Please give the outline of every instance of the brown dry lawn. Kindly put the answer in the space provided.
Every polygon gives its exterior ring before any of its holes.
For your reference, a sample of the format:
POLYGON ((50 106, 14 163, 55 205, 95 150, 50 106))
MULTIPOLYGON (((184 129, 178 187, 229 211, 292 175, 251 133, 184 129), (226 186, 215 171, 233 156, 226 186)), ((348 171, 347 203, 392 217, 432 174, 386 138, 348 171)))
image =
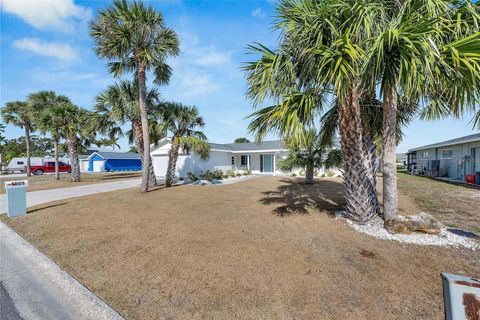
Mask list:
MULTIPOLYGON (((423 247, 376 239, 354 231, 341 220, 334 219, 331 214, 342 207, 343 189, 339 179, 321 179, 313 187, 301 184, 301 178, 263 177, 230 185, 216 186, 180 186, 141 194, 136 188, 68 200, 61 205, 44 209, 40 206, 33 212, 24 217, 3 220, 82 283, 129 319, 435 319, 443 319, 443 305, 440 273, 444 271, 480 277, 480 253, 471 250, 435 247, 423 247)), ((404 204, 403 196, 400 206, 406 212, 415 208, 411 203, 404 204)))
POLYGON ((81 182, 70 182, 71 175, 67 173, 61 173, 58 181, 54 179, 54 175, 50 174, 47 174, 39 176, 23 177, 9 177, 8 175, 0 176, 0 194, 5 193, 4 182, 19 180, 28 180, 29 185, 27 191, 33 191, 71 187, 88 184, 114 181, 120 179, 141 178, 141 172, 114 172, 112 173, 81 173, 81 182))
POLYGON ((415 176, 404 173, 398 173, 398 185, 400 192, 412 199, 415 204, 419 206, 422 210, 430 213, 443 223, 448 226, 476 232, 480 232, 480 190, 454 185, 424 177, 415 176))

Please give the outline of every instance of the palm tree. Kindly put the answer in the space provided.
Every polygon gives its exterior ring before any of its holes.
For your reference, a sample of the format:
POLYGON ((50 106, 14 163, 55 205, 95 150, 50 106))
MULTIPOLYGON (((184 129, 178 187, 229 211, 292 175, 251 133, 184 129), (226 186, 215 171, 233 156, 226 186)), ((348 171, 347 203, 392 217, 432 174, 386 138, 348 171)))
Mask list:
POLYGON ((119 150, 120 148, 120 146, 117 141, 116 137, 111 137, 107 138, 103 137, 103 138, 98 139, 93 143, 100 147, 112 147, 112 148, 114 151, 116 146, 119 150))
POLYGON ((31 176, 31 161, 30 134, 34 129, 34 125, 32 117, 32 110, 28 103, 20 101, 15 101, 11 102, 7 102, 4 108, 2 108, 1 113, 3 119, 5 123, 13 125, 24 129, 25 133, 26 149, 26 158, 27 156, 26 170, 27 176, 31 176))
POLYGON ((198 108, 194 106, 193 107, 185 106, 179 103, 166 103, 161 115, 164 130, 171 132, 172 138, 171 147, 169 153, 169 160, 166 175, 165 187, 171 187, 175 179, 175 173, 179 150, 187 153, 191 150, 200 155, 200 159, 208 159, 210 149, 209 145, 206 141, 207 139, 203 132, 195 129, 198 127, 202 128, 205 124, 202 117, 199 114, 198 108))
POLYGON ((146 73, 153 68, 154 82, 158 84, 167 84, 171 74, 171 69, 165 62, 168 57, 179 55, 179 41, 175 32, 166 26, 161 13, 154 10, 152 6, 147 6, 140 1, 115 0, 109 8, 100 10, 96 19, 90 23, 90 33, 96 44, 96 52, 100 57, 109 59, 109 71, 117 77, 126 72, 134 73, 139 85, 139 105, 143 139, 143 169, 142 192, 148 191, 149 181, 150 153, 150 147, 146 82, 146 73))
MULTIPOLYGON (((96 97, 96 101, 94 117, 93 121, 96 125, 96 130, 104 134, 108 134, 112 138, 126 134, 130 142, 133 142, 137 153, 143 155, 144 148, 142 127, 138 99, 138 87, 135 81, 123 81, 110 86, 102 92, 96 97), (122 127, 129 122, 130 130, 123 132, 122 127)), ((155 124, 158 120, 155 115, 160 107, 159 100, 159 95, 156 89, 147 90, 146 101, 149 112, 149 134, 150 140, 157 142, 163 137, 155 128, 155 124)), ((148 172, 149 170, 149 186, 157 186, 153 164, 150 157, 148 172)), ((141 158, 143 166, 143 158, 141 158)))
POLYGON ((4 135, 5 129, 5 125, 1 123, 0 124, 0 172, 3 167, 3 163, 4 157, 3 159, 4 144, 5 144, 7 140, 5 136, 4 135))
POLYGON ((62 126, 61 128, 62 119, 59 118, 58 111, 59 110, 58 106, 65 103, 70 103, 69 98, 63 95, 58 95, 53 91, 41 91, 30 94, 28 97, 28 103, 35 118, 36 127, 38 127, 44 134, 48 132, 53 140, 55 157, 55 179, 60 180, 59 169, 59 142, 61 138, 61 134, 62 126))
POLYGON ((327 169, 340 166, 342 161, 341 152, 339 153, 337 149, 330 148, 331 146, 323 144, 321 134, 312 128, 307 130, 304 134, 305 142, 300 144, 295 140, 287 140, 290 151, 286 159, 281 161, 280 166, 283 170, 290 170, 296 167, 300 167, 305 168, 305 184, 314 184, 314 168, 323 166, 327 169))
POLYGON ((52 138, 56 139, 56 147, 55 156, 57 162, 58 154, 58 141, 61 137, 66 139, 72 173, 71 178, 71 182, 79 182, 81 177, 78 153, 80 148, 91 143, 94 137, 90 122, 92 117, 91 113, 85 109, 80 108, 70 103, 62 103, 53 106, 45 110, 40 119, 42 127, 49 130, 52 138))
MULTIPOLYGON (((305 142, 303 127, 312 127, 325 108, 327 95, 336 91, 334 85, 324 80, 320 81, 316 75, 302 75, 303 70, 309 61, 299 61, 288 42, 281 45, 289 47, 275 52, 261 45, 250 46, 251 52, 262 56, 259 60, 249 63, 244 66, 249 86, 248 95, 257 105, 266 100, 274 100, 274 104, 256 111, 251 116, 252 120, 249 126, 249 131, 254 132, 257 141, 262 140, 268 132, 278 133, 280 136, 292 138, 299 142, 305 142)), ((344 98, 336 102, 342 112, 338 112, 343 157, 343 181, 346 188, 346 212, 354 219, 362 222, 367 221, 377 214, 379 210, 376 189, 374 147, 372 140, 362 120, 361 114, 360 99, 357 88, 352 88, 349 80, 345 80, 351 89, 346 95, 342 90, 338 89, 338 95, 343 94, 344 98)), ((328 79, 335 78, 332 74, 328 79)), ((335 68, 333 63, 330 68, 335 68)))
POLYGON ((55 169, 55 179, 58 180, 60 179, 59 168, 59 142, 62 137, 62 133, 64 122, 63 115, 64 117, 63 109, 63 105, 54 105, 45 109, 40 116, 37 123, 40 130, 44 133, 49 133, 53 141, 54 147, 55 169))
POLYGON ((392 2, 385 6, 385 15, 379 17, 386 28, 369 40, 368 47, 368 58, 364 65, 365 83, 372 88, 380 84, 380 92, 383 99, 383 139, 382 143, 383 165, 383 189, 384 199, 383 203, 385 220, 394 219, 398 214, 398 203, 396 173, 396 129, 399 106, 398 94, 401 93, 411 101, 417 103, 423 100, 435 102, 430 108, 438 110, 450 110, 454 113, 469 107, 474 109, 479 96, 480 66, 480 17, 479 12, 470 1, 456 1, 454 5, 448 0, 432 0, 428 2, 410 0, 402 2, 392 2))

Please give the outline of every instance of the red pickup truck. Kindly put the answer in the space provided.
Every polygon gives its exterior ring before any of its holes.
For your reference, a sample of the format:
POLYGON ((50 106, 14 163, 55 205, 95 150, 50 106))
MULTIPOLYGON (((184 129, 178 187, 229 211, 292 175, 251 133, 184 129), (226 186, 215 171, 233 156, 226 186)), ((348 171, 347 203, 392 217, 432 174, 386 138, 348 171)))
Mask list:
MULTIPOLYGON (((42 165, 32 165, 31 168, 31 172, 35 175, 41 175, 44 173, 51 173, 55 172, 55 162, 53 161, 47 161, 42 165)), ((59 162, 59 172, 66 172, 70 173, 71 171, 71 167, 70 165, 63 162, 59 162)))

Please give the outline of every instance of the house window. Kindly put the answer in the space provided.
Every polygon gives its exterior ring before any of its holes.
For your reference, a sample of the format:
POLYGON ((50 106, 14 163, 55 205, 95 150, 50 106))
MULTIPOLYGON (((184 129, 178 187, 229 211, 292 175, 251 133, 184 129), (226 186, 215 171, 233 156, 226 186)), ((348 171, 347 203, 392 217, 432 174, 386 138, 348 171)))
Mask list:
POLYGON ((449 149, 445 150, 442 150, 442 158, 445 159, 451 159, 453 156, 453 150, 449 149))
POLYGON ((249 156, 245 155, 241 155, 241 166, 247 166, 248 160, 247 160, 249 156))
POLYGON ((231 164, 234 165, 235 163, 235 159, 233 155, 231 159, 231 164))
POLYGON ((429 158, 429 153, 427 152, 423 152, 422 155, 423 160, 424 159, 429 158))

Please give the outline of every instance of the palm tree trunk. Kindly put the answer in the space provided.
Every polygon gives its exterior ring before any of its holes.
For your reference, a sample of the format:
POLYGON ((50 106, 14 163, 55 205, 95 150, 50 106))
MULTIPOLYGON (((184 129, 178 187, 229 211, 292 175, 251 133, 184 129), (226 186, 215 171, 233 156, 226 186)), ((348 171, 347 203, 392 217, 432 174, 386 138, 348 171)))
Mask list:
POLYGON ((69 151, 71 170, 71 181, 74 182, 80 182, 80 168, 78 154, 78 143, 76 135, 71 137, 69 137, 67 142, 69 151))
POLYGON ((364 141, 358 90, 357 87, 352 87, 348 92, 345 103, 339 106, 339 122, 341 138, 341 144, 343 155, 343 182, 345 186, 346 198, 346 207, 347 215, 360 222, 366 222, 373 218, 377 213, 378 202, 376 192, 376 187, 372 179, 373 173, 373 168, 370 154, 365 146, 364 141))
POLYGON ((138 69, 139 102, 141 121, 142 126, 143 146, 143 176, 141 190, 143 192, 147 192, 149 187, 149 170, 151 161, 150 160, 150 143, 147 108, 146 99, 146 80, 145 67, 141 64, 139 64, 138 69))
POLYGON ((31 176, 31 157, 30 134, 30 128, 29 126, 25 126, 25 132, 26 150, 26 158, 27 156, 26 165, 26 172, 27 176, 31 176))
POLYGON ((306 169, 305 183, 308 184, 314 184, 314 168, 313 164, 307 164, 306 169))
POLYGON ((55 179, 58 180, 59 180, 59 162, 58 145, 58 139, 55 138, 53 142, 54 146, 54 150, 55 164, 55 179))
POLYGON ((172 139, 172 144, 169 153, 169 157, 167 170, 166 175, 165 187, 171 187, 175 179, 175 176, 176 166, 179 150, 179 145, 177 140, 174 136, 172 139))
MULTIPOLYGON (((143 136, 142 132, 141 123, 136 122, 132 122, 132 129, 135 147, 136 147, 138 153, 143 156, 143 136)), ((158 185, 155 174, 153 166, 153 162, 151 158, 151 154, 150 156, 150 161, 148 171, 149 176, 148 179, 148 183, 149 187, 153 187, 158 185)), ((142 169, 143 167, 143 157, 141 155, 141 157, 142 169)))
POLYGON ((395 218, 398 214, 398 199, 397 190, 396 167, 396 128, 397 106, 398 99, 395 87, 388 89, 384 95, 383 110, 383 197, 384 217, 386 221, 395 218))

